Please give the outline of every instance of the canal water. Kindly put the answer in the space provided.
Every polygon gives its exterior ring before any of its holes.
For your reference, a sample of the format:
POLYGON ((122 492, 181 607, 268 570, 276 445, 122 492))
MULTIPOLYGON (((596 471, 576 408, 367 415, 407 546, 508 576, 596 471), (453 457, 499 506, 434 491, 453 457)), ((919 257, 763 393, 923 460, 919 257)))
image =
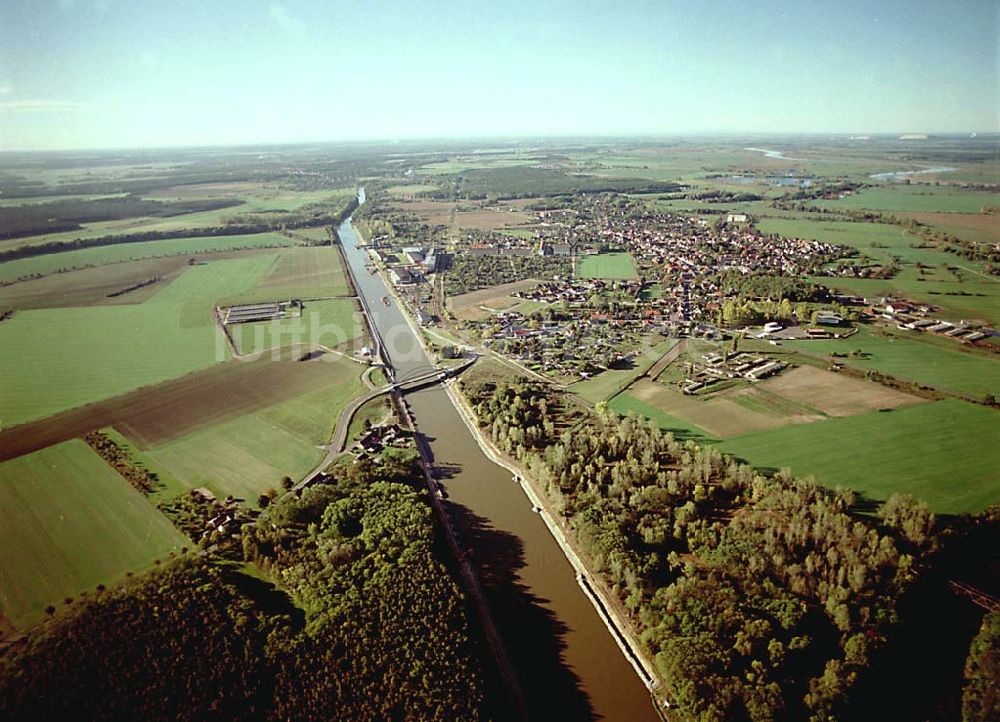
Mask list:
MULTIPOLYGON (((629 722, 658 722, 649 694, 576 581, 574 571, 519 485, 513 482, 510 472, 487 459, 442 387, 431 387, 405 396, 417 425, 431 449, 435 468, 448 494, 448 508, 463 542, 469 546, 499 630, 518 675, 533 719, 583 720, 594 719, 629 722)), ((343 251, 399 379, 426 368, 431 364, 393 297, 379 275, 369 272, 370 260, 348 218, 339 228, 343 251)))

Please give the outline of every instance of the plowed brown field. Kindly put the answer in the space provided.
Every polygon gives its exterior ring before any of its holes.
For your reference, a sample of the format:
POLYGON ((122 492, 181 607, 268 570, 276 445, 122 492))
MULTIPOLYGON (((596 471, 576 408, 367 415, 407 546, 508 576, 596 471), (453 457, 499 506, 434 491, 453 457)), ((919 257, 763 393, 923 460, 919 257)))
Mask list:
POLYGON ((46 418, 0 431, 0 461, 11 459, 87 433, 95 429, 113 426, 142 448, 164 443, 197 429, 264 408, 328 384, 332 378, 343 374, 343 358, 326 355, 304 362, 295 361, 299 352, 284 359, 272 360, 269 356, 253 361, 232 361, 110 399, 63 412, 46 418), (336 364, 328 363, 335 358, 341 361, 336 364))

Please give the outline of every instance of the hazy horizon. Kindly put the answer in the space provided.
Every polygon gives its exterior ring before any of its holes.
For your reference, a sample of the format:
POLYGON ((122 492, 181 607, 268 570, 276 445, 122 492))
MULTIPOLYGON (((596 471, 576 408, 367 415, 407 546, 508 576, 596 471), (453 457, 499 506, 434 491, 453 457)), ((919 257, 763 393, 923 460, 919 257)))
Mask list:
MULTIPOLYGON (((808 140, 849 141, 857 143, 860 149, 865 141, 884 142, 895 140, 920 143, 922 139, 901 139, 900 136, 912 133, 922 134, 924 131, 891 131, 875 133, 770 131, 743 132, 734 131, 713 133, 684 132, 652 134, 599 134, 583 135, 563 134, 485 135, 402 137, 396 138, 320 139, 273 141, 250 141, 135 145, 129 146, 90 146, 55 148, 0 148, 0 155, 35 154, 55 154, 136 152, 235 151, 242 149, 249 151, 322 146, 370 146, 385 149, 395 145, 405 148, 412 146, 432 146, 434 150, 447 150, 449 146, 463 147, 474 146, 482 153, 481 143, 502 144, 506 147, 522 144, 527 150, 543 145, 646 143, 693 142, 734 142, 808 140)), ((996 137, 1000 140, 1000 131, 943 131, 926 133, 928 141, 947 139, 970 140, 974 136, 980 140, 996 137)))
POLYGON ((0 10, 0 150, 89 150, 479 139, 636 138, 707 136, 991 133, 998 129, 997 4, 981 0, 954 9, 936 3, 887 1, 806 8, 781 0, 758 4, 708 2, 695 6, 640 1, 622 13, 598 3, 512 3, 499 10, 466 7, 458 3, 376 3, 333 7, 315 0, 200 4, 186 0, 160 5, 94 0, 17 0, 0 10))

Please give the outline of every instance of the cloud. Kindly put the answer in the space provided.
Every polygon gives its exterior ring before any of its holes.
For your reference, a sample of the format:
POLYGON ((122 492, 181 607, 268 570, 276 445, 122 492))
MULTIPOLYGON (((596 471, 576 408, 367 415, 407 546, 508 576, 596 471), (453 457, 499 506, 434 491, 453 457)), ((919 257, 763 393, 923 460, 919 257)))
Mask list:
POLYGON ((72 101, 57 100, 25 99, 27 100, 5 101, 0 101, 0 112, 74 112, 86 108, 88 104, 72 101))
POLYGON ((8 84, 0 83, 0 95, 7 95, 11 94, 14 90, 12 86, 8 84))
POLYGON ((305 28, 305 23, 291 16, 283 4, 273 4, 269 6, 269 14, 272 20, 283 30, 287 32, 302 32, 305 28))

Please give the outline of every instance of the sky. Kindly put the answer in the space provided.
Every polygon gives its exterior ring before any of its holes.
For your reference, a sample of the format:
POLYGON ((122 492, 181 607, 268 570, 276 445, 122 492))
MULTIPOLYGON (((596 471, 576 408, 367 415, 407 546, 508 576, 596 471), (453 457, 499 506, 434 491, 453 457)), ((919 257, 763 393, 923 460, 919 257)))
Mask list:
POLYGON ((630 3, 545 1, 474 2, 345 0, 0 0, 0 150, 106 148, 432 138, 749 133, 987 132, 1000 130, 1000 4, 995 0, 840 0, 836 3, 795 0, 634 0, 630 3))

